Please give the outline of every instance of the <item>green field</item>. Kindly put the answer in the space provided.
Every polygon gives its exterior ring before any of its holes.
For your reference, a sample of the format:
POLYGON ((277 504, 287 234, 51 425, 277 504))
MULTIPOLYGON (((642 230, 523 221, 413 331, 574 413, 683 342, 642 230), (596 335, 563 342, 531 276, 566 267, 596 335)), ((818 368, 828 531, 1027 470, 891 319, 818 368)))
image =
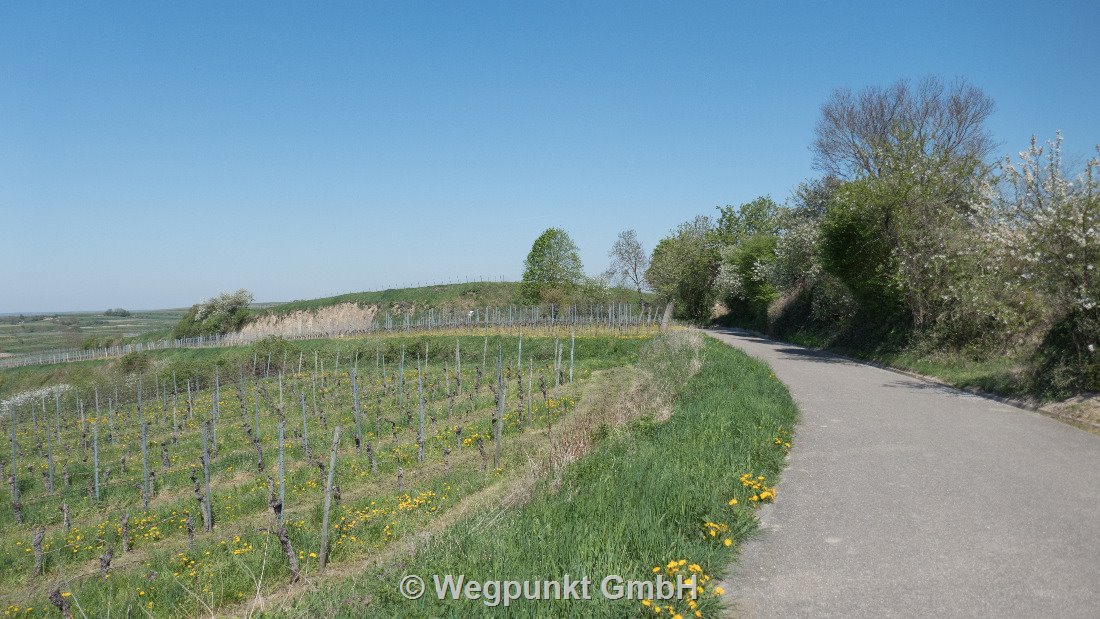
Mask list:
POLYGON ((0 316, 0 355, 15 355, 39 353, 62 349, 80 349, 90 338, 118 340, 143 339, 169 336, 170 331, 184 314, 185 310, 170 309, 141 312, 135 312, 125 317, 107 316, 100 312, 81 312, 71 313, 0 316))

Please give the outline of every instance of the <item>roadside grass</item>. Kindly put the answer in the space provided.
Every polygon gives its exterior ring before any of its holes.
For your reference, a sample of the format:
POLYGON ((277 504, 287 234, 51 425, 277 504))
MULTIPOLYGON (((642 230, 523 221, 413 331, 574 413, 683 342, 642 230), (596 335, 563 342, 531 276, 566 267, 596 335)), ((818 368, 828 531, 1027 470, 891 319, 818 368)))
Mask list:
POLYGON ((978 358, 959 353, 939 353, 932 355, 924 355, 908 351, 903 351, 895 354, 878 356, 874 360, 899 368, 938 378, 956 387, 963 388, 974 388, 993 393, 1012 396, 1035 396, 1034 390, 1028 390, 1024 382, 1018 378, 1024 367, 1022 360, 1006 355, 978 358))
POLYGON ((882 364, 936 378, 961 389, 975 389, 1006 396, 1037 398, 1043 401, 1058 399, 1038 385, 1031 385, 1021 378, 1026 368, 1026 359, 1018 352, 1013 354, 940 350, 930 352, 923 347, 910 347, 895 349, 834 345, 835 336, 811 330, 802 329, 786 335, 782 339, 801 346, 832 351, 845 355, 882 364))
MULTIPOLYGON (((273 616, 345 616, 460 617, 484 615, 616 617, 643 613, 666 616, 710 616, 719 609, 722 598, 701 581, 704 577, 716 580, 727 571, 741 543, 756 526, 753 496, 771 500, 767 493, 783 465, 797 411, 787 391, 765 365, 712 338, 704 338, 699 371, 679 387, 667 421, 656 414, 638 418, 619 429, 605 428, 591 453, 539 483, 525 506, 462 519, 436 536, 404 562, 371 569, 354 577, 324 581, 294 604, 270 611, 273 616), (467 580, 536 580, 589 577, 591 601, 514 600, 508 608, 478 601, 438 599, 431 576, 435 575, 464 575, 467 580), (696 574, 705 589, 693 609, 685 602, 649 602, 605 599, 599 591, 602 578, 615 574, 627 580, 652 580, 658 571, 664 576, 696 574), (415 601, 404 600, 397 588, 405 574, 421 575, 427 583, 426 595, 415 601)), ((658 354, 640 363, 664 374, 691 361, 658 354)))

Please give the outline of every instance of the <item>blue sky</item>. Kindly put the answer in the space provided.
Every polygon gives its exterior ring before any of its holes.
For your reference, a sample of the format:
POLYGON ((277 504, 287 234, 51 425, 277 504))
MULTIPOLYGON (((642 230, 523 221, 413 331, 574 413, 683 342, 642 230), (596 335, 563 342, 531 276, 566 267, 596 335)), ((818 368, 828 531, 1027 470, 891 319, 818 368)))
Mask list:
POLYGON ((1100 139, 1099 2, 1074 3, 676 2, 225 3, 5 3, 0 6, 0 312, 185 306, 224 290, 249 287, 259 300, 285 300, 407 284, 489 276, 516 278, 531 241, 547 226, 564 226, 578 243, 587 271, 598 272, 618 231, 635 227, 648 249, 681 220, 766 193, 783 200, 798 182, 814 175, 809 148, 821 104, 837 86, 859 88, 927 74, 967 77, 993 97, 998 105, 989 127, 1005 154, 1022 150, 1032 132, 1047 138, 1062 129, 1068 152, 1085 156, 1100 139))

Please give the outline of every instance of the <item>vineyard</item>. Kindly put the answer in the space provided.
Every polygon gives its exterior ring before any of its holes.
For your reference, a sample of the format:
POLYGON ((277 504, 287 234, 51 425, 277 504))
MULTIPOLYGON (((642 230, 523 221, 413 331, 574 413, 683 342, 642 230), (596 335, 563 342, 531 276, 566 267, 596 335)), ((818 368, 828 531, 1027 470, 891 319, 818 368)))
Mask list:
POLYGON ((27 355, 0 357, 0 368, 108 359, 136 352, 190 348, 245 345, 267 337, 275 336, 290 339, 332 338, 375 333, 446 332, 498 329, 543 328, 555 329, 570 325, 575 328, 606 328, 613 331, 636 327, 652 328, 659 321, 669 319, 651 305, 639 309, 627 303, 595 304, 584 306, 549 307, 514 305, 500 307, 486 306, 473 309, 446 309, 428 308, 383 309, 376 305, 360 306, 356 300, 321 307, 310 307, 305 302, 288 304, 257 316, 241 330, 224 334, 133 342, 100 348, 56 350, 27 355))
POLYGON ((388 333, 353 339, 270 341, 231 349, 184 374, 156 362, 122 382, 79 389, 44 391, 9 407, 10 459, 3 463, 11 502, 0 514, 0 583, 6 614, 55 613, 78 616, 146 613, 154 615, 247 614, 256 601, 327 570, 382 558, 396 542, 420 532, 480 492, 539 461, 553 470, 552 447, 560 429, 585 397, 594 374, 631 363, 655 328, 654 319, 551 325, 548 320, 509 323, 501 315, 478 336, 434 322, 431 334, 388 333))

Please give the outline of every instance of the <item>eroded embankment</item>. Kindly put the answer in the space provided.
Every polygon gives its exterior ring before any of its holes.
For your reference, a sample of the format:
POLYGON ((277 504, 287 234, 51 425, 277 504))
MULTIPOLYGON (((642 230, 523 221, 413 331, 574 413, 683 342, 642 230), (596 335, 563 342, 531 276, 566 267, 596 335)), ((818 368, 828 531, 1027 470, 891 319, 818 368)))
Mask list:
POLYGON ((364 330, 368 328, 379 308, 375 305, 359 305, 355 303, 343 303, 311 311, 303 310, 286 313, 270 313, 262 315, 246 324, 238 334, 243 341, 250 341, 271 336, 289 337, 329 336, 364 330))

